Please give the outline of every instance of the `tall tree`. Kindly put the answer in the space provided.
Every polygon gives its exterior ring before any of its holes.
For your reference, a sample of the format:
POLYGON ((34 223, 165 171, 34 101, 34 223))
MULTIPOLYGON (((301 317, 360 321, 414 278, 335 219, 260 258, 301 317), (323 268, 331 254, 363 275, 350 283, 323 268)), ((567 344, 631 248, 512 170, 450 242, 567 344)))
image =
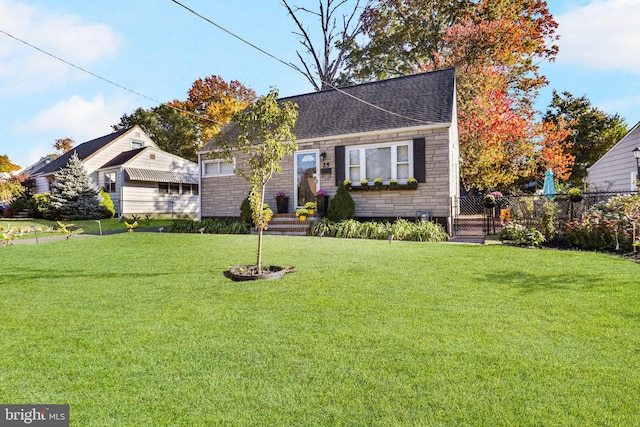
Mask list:
POLYGON ((56 157, 65 153, 69 151, 73 148, 74 141, 73 139, 69 137, 65 137, 65 138, 56 139, 53 145, 53 147, 56 151, 56 157))
POLYGON ((126 129, 135 125, 139 125, 161 149, 168 152, 192 161, 197 161, 197 151, 200 147, 200 131, 196 124, 184 114, 165 105, 161 105, 150 109, 137 108, 133 113, 123 115, 117 125, 112 126, 114 130, 126 129))
POLYGON ((197 161, 197 152, 205 142, 211 139, 226 124, 231 120, 232 115, 246 107, 249 103, 255 99, 255 92, 236 81, 226 82, 220 77, 214 75, 201 79, 197 79, 189 90, 187 100, 175 100, 150 109, 137 108, 133 113, 123 115, 118 124, 112 126, 113 130, 118 130, 130 127, 137 124, 165 151, 193 161, 197 161))
POLYGON ((0 155, 0 172, 10 172, 15 171, 20 169, 20 166, 17 165, 12 163, 9 158, 8 155, 0 155))
POLYGON ((558 143, 557 138, 566 131, 562 122, 553 127, 536 121, 532 105, 538 90, 548 82, 539 72, 539 61, 554 59, 557 52, 555 30, 557 25, 543 0, 390 0, 379 2, 365 12, 366 33, 369 37, 367 44, 355 48, 350 55, 350 69, 355 79, 383 78, 456 66, 461 158, 461 176, 465 187, 484 189, 495 187, 505 188, 528 176, 533 177, 541 164, 547 164, 564 173, 573 159, 564 152, 566 145, 558 143))
POLYGON ((346 59, 346 70, 340 79, 344 82, 350 83, 384 79, 410 74, 423 63, 435 63, 437 54, 443 49, 443 35, 445 30, 457 22, 462 15, 466 14, 472 5, 472 0, 387 0, 368 4, 362 15, 362 31, 365 36, 363 43, 351 43, 346 59))
POLYGON ((297 105, 290 102, 277 103, 278 93, 277 89, 272 88, 268 95, 261 97, 244 110, 235 114, 233 118, 234 131, 218 137, 216 149, 211 155, 233 163, 237 152, 246 154, 241 159, 237 160, 234 172, 248 181, 250 186, 249 200, 254 224, 258 231, 258 246, 256 263, 259 273, 262 268, 262 240, 263 232, 267 227, 273 215, 273 211, 265 207, 264 199, 266 186, 274 174, 282 172, 281 161, 287 156, 291 156, 296 149, 295 136, 291 133, 291 129, 295 124, 298 116, 297 105))
POLYGON ((313 10, 305 7, 291 6, 287 0, 283 0, 283 4, 297 27, 295 34, 299 36, 300 42, 305 50, 304 55, 297 51, 298 57, 304 68, 304 74, 316 91, 327 90, 340 83, 338 80, 339 74, 344 68, 347 52, 355 45, 356 39, 363 31, 363 27, 361 19, 361 4, 368 6, 373 2, 369 1, 357 0, 350 5, 348 0, 318 0, 318 10, 313 10), (314 41, 314 32, 304 25, 300 12, 308 13, 319 20, 322 40, 321 44, 314 41))
POLYGON ((51 190, 47 210, 52 213, 55 213, 56 219, 99 219, 104 217, 105 211, 101 205, 102 199, 100 192, 97 186, 89 176, 83 164, 78 157, 76 153, 73 153, 66 166, 54 175, 55 182, 51 190))
POLYGON ((239 81, 233 80, 229 82, 224 81, 220 76, 213 75, 195 80, 188 92, 188 98, 184 101, 175 100, 167 104, 171 107, 175 107, 195 114, 189 116, 199 128, 202 141, 209 141, 225 125, 229 122, 235 113, 242 110, 257 98, 255 91, 242 85, 239 81))
POLYGON ((583 178, 587 177, 587 168, 592 165, 628 132, 626 121, 617 114, 612 115, 604 112, 593 106, 587 96, 576 97, 567 91, 560 93, 554 90, 552 100, 547 109, 544 119, 550 122, 557 123, 562 120, 569 123, 572 129, 566 140, 571 146, 569 152, 576 158, 571 177, 572 183, 577 186, 581 186, 583 178))

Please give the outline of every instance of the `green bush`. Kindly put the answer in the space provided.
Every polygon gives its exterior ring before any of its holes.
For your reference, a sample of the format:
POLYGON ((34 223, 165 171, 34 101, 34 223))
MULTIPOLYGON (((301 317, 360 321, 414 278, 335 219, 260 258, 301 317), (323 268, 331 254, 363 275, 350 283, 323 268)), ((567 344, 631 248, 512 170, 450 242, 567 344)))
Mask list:
POLYGON ((629 252, 633 249, 633 223, 628 215, 640 214, 640 195, 626 195, 614 196, 604 203, 596 205, 590 209, 583 217, 566 223, 562 230, 562 235, 569 243, 577 248, 583 249, 609 251, 618 250, 629 252))
POLYGON ((49 193, 39 193, 33 195, 29 201, 29 208, 31 215, 35 218, 40 218, 56 220, 55 216, 48 210, 49 200, 49 193))
POLYGON ((250 230, 250 226, 245 221, 233 221, 218 219, 207 219, 201 222, 188 220, 182 220, 174 221, 171 226, 169 231, 173 233, 191 233, 214 234, 249 234, 250 230))
POLYGON ((242 221, 243 221, 250 226, 252 226, 253 222, 251 208, 250 204, 249 197, 248 197, 243 200, 243 201, 240 207, 240 216, 242 221))
POLYGON ((558 206, 556 202, 552 200, 545 200, 542 207, 542 213, 539 219, 536 224, 538 228, 542 233, 547 241, 551 240, 555 237, 556 233, 556 229, 555 224, 556 220, 559 210, 558 206))
POLYGON ((326 237, 349 238, 372 239, 384 240, 392 237, 393 240, 438 242, 447 241, 449 237, 441 225, 434 222, 425 221, 413 222, 401 219, 398 220, 393 223, 385 222, 361 222, 351 219, 335 222, 326 218, 321 221, 310 226, 309 234, 317 236, 321 235, 326 237))
POLYGON ((513 222, 503 228, 499 237, 503 240, 508 240, 513 242, 514 244, 524 246, 532 246, 536 247, 545 242, 545 236, 538 229, 531 227, 526 227, 513 222))
POLYGON ((15 214, 28 208, 28 200, 26 197, 22 196, 13 200, 11 204, 11 208, 14 213, 15 214))
POLYGON ((108 219, 113 218, 115 215, 115 207, 113 202, 108 192, 106 192, 103 188, 101 191, 102 199, 101 206, 103 207, 104 211, 104 217, 102 218, 108 219))
POLYGON ((355 216, 355 203, 349 192, 342 182, 338 188, 335 196, 330 200, 326 217, 332 221, 339 221, 351 219, 355 216))

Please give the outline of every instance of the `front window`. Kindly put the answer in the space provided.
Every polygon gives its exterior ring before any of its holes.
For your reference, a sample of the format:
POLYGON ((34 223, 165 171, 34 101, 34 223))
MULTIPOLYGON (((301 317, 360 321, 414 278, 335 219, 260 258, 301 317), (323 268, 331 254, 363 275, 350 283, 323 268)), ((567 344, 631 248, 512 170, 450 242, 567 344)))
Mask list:
POLYGON ((218 176, 233 175, 234 168, 234 164, 227 162, 223 160, 214 160, 210 161, 205 161, 203 164, 203 176, 218 176))
POLYGON ((407 179, 411 177, 410 172, 412 169, 411 142, 398 142, 394 143, 366 146, 355 146, 348 148, 347 164, 347 168, 349 172, 349 179, 356 185, 363 179, 373 182, 377 178, 382 178, 386 184, 391 179, 396 179, 400 183, 406 183, 407 179))
POLYGON ((182 184, 182 194, 189 195, 198 195, 199 191, 198 184, 182 184))
POLYGON ((116 190, 116 172, 108 172, 110 173, 105 173, 104 180, 104 188, 106 192, 111 193, 115 192, 116 190))

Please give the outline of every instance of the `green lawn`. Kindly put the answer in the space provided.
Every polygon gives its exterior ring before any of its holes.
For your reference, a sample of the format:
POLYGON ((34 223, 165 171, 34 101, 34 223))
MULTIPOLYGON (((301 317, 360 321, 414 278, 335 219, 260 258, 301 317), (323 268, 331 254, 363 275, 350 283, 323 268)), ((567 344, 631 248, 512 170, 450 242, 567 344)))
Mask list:
POLYGON ((507 247, 265 236, 265 263, 295 265, 299 271, 275 281, 234 283, 221 275, 229 265, 254 262, 257 236, 179 235, 163 233, 127 233, 109 236, 0 248, 0 403, 69 403, 72 426, 346 425, 444 425, 459 426, 638 425, 640 417, 640 265, 607 255, 507 247))
MULTIPOLYGON (((41 219, 3 219, 0 219, 0 227, 9 228, 20 233, 19 238, 32 238, 35 236, 33 227, 36 233, 57 234, 58 225, 56 221, 52 221, 41 219)), ((117 219, 104 219, 99 221, 93 220, 79 220, 63 221, 64 224, 73 224, 72 229, 82 229, 84 234, 99 234, 100 230, 107 232, 121 230, 126 230, 125 224, 117 219)), ((142 219, 138 221, 141 228, 165 227, 167 228, 172 224, 173 220, 166 220, 156 219, 146 220, 142 219)))

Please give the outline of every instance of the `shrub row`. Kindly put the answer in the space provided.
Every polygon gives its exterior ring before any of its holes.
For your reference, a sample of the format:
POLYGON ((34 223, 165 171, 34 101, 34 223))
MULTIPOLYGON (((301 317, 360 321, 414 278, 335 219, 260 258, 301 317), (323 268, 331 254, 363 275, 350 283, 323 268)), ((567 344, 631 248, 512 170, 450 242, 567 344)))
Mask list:
POLYGON ((360 222, 352 219, 335 222, 325 219, 312 225, 308 233, 315 236, 346 238, 375 239, 383 240, 391 237, 395 240, 430 242, 440 242, 449 240, 449 236, 441 225, 437 223, 427 221, 411 222, 406 220, 400 219, 392 223, 386 222, 360 222))
POLYGON ((250 227, 246 222, 238 221, 215 219, 207 219, 201 222, 189 220, 184 220, 174 221, 171 226, 169 231, 173 233, 194 233, 217 234, 250 234, 250 227))
MULTIPOLYGON (((618 250, 629 252, 633 249, 633 220, 638 221, 640 214, 640 195, 621 195, 613 197, 604 203, 596 205, 587 211, 583 217, 566 223, 562 230, 562 234, 569 243, 579 249, 583 249, 609 251, 618 250)), ((636 232, 640 233, 637 228, 636 232)))

